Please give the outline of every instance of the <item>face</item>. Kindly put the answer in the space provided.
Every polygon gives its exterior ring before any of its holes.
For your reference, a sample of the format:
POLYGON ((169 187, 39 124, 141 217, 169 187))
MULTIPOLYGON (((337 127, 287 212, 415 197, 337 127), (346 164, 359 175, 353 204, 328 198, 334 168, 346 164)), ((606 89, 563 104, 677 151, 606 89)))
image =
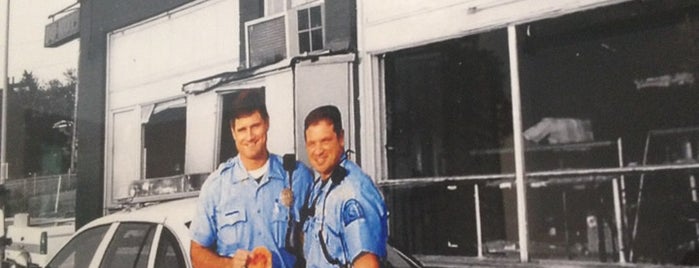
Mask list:
POLYGON ((245 115, 235 119, 234 120, 231 126, 231 130, 239 156, 245 160, 264 160, 267 156, 267 146, 266 148, 267 133, 269 126, 268 122, 262 118, 261 114, 257 111, 249 115, 245 115))
POLYGON ((330 175, 335 167, 340 161, 344 148, 344 142, 343 133, 337 134, 334 132, 332 123, 326 120, 322 120, 310 126, 305 130, 306 140, 306 148, 311 166, 320 174, 322 179, 327 179, 330 175))

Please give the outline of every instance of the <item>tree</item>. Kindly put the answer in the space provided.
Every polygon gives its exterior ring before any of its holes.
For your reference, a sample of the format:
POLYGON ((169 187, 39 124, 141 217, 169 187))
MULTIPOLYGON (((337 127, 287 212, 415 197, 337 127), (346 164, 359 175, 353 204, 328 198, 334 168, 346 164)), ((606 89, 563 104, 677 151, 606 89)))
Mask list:
POLYGON ((73 114, 77 77, 74 70, 67 70, 64 74, 64 81, 53 79, 42 85, 33 73, 25 70, 19 83, 13 85, 13 89, 21 108, 21 112, 24 116, 25 126, 24 174, 31 174, 46 175, 66 172, 69 166, 71 138, 73 114))

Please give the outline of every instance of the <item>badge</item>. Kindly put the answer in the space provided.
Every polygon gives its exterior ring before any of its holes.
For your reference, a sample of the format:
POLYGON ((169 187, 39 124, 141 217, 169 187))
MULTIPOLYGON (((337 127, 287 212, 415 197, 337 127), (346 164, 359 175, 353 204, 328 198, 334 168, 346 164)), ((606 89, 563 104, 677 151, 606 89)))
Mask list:
POLYGON ((285 188, 281 191, 280 195, 280 199, 281 203, 282 204, 287 207, 291 207, 291 206, 294 201, 294 196, 293 191, 289 188, 285 188))

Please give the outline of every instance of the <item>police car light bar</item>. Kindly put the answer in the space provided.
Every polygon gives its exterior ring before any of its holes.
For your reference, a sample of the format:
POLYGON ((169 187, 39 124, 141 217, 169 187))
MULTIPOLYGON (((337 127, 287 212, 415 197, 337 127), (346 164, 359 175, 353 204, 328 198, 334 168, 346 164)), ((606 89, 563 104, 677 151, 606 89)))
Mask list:
POLYGON ((199 194, 199 190, 208 173, 199 173, 197 174, 189 174, 139 180, 133 181, 130 186, 129 191, 129 197, 118 200, 118 202, 125 205, 142 203, 159 202, 196 196, 199 194))

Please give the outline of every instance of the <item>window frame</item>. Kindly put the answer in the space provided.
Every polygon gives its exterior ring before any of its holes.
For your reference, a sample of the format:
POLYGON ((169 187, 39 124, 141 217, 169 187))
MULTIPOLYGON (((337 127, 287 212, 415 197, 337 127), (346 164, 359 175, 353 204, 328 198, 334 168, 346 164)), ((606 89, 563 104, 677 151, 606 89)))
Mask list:
MULTIPOLYGON (((159 105, 170 103, 174 103, 175 106, 181 104, 176 104, 181 100, 183 103, 185 112, 184 119, 184 148, 182 148, 184 152, 183 161, 181 168, 181 173, 172 175, 170 176, 177 176, 186 174, 185 170, 186 164, 187 128, 187 114, 188 104, 186 96, 177 96, 152 102, 141 104, 139 109, 141 113, 139 122, 140 132, 140 142, 139 146, 140 150, 139 157, 139 179, 142 180, 160 178, 164 176, 156 177, 147 177, 147 160, 148 154, 146 150, 146 128, 151 119, 154 115, 155 109, 159 105), (144 110, 150 110, 147 115, 148 119, 144 121, 144 110)), ((161 111, 165 111, 174 107, 167 107, 161 111)), ((168 175, 163 177, 169 177, 168 175)))
POLYGON ((295 39, 297 40, 298 50, 299 54, 307 53, 311 53, 324 50, 326 46, 326 24, 325 5, 323 1, 319 2, 315 2, 298 6, 292 10, 295 12, 294 16, 296 17, 296 27, 292 31, 295 35, 295 39), (319 26, 313 27, 311 21, 311 8, 319 7, 321 17, 320 20, 321 25, 319 26), (312 32, 317 30, 321 30, 322 40, 322 48, 314 49, 312 45, 313 44, 312 37, 312 32), (302 11, 307 12, 308 16, 308 28, 302 30, 298 28, 299 22, 298 24, 299 19, 298 12, 302 11), (301 51, 301 40, 300 35, 307 32, 309 37, 308 42, 309 51, 301 51))
MULTIPOLYGON (((699 169, 699 163, 676 165, 648 165, 577 169, 564 171, 549 170, 533 172, 527 172, 524 166, 526 159, 524 153, 526 149, 523 143, 522 114, 518 62, 520 56, 516 53, 514 59, 510 57, 510 92, 512 100, 514 148, 516 169, 514 173, 485 175, 448 176, 413 178, 389 178, 388 155, 389 140, 387 129, 389 116, 386 110, 387 103, 386 96, 386 54, 405 48, 415 48, 427 44, 436 43, 448 38, 443 37, 435 39, 423 41, 417 43, 368 52, 365 56, 370 59, 359 72, 368 78, 363 83, 364 87, 376 89, 371 93, 361 99, 371 104, 369 108, 364 108, 366 113, 377 115, 379 123, 369 124, 366 133, 361 136, 363 140, 377 140, 376 144, 380 144, 377 149, 365 150, 371 155, 362 159, 373 159, 378 161, 368 161, 362 164, 374 177, 379 186, 401 186, 420 185, 447 182, 458 182, 504 180, 511 180, 513 185, 523 185, 527 183, 528 178, 573 175, 597 175, 622 176, 630 174, 634 175, 666 171, 681 170, 691 171, 699 169)), ((624 1, 612 1, 591 6, 569 7, 558 12, 535 14, 523 19, 517 19, 507 22, 498 22, 456 35, 450 35, 449 38, 477 35, 491 30, 504 29, 508 31, 507 43, 510 48, 510 55, 521 48, 517 37, 517 27, 533 22, 586 11, 596 8, 603 8, 616 5, 624 1)), ((518 225, 521 248, 520 253, 520 261, 525 262, 529 261, 528 245, 530 240, 528 236, 526 202, 526 187, 515 187, 523 190, 517 194, 518 202, 518 225)), ((613 181, 615 195, 619 186, 613 181)), ((614 262, 626 263, 626 259, 622 258, 614 262)), ((612 237, 616 244, 617 237, 612 237)))

